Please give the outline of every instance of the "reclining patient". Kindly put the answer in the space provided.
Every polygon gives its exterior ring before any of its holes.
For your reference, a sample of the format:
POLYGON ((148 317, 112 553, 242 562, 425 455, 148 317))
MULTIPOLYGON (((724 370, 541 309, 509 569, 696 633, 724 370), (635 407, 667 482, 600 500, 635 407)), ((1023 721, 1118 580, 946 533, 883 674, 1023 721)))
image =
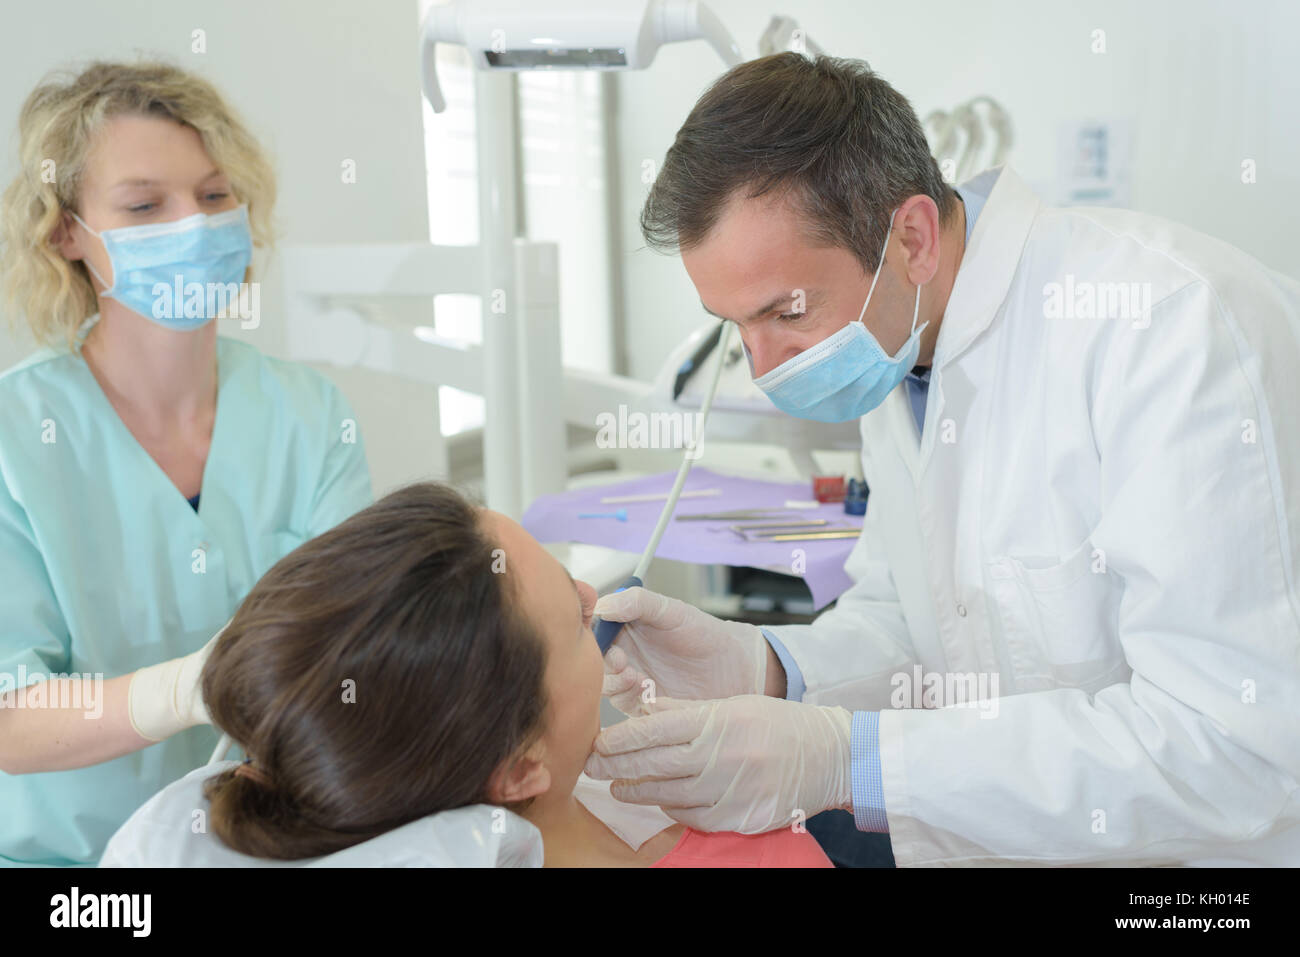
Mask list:
POLYGON ((242 745, 251 763, 224 770, 204 783, 211 829, 228 847, 253 857, 287 860, 328 855, 435 813, 475 804, 503 805, 532 823, 542 833, 545 866, 832 866, 812 836, 784 829, 760 835, 706 834, 674 822, 658 809, 617 804, 607 786, 581 774, 597 733, 604 666, 590 626, 595 596, 514 521, 472 504, 446 485, 420 484, 399 490, 283 558, 254 587, 219 640, 203 672, 203 693, 215 725, 242 745), (619 808, 642 813, 637 829, 618 825, 619 808))

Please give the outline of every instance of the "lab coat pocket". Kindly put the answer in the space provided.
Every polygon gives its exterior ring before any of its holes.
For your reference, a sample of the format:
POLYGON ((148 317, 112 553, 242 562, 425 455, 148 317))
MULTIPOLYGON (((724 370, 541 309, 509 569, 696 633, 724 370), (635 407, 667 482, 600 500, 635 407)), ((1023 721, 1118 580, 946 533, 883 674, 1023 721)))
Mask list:
POLYGON ((1118 615, 1121 587, 1115 575, 1106 570, 1103 558, 1097 553, 1087 540, 1062 561, 1009 555, 989 562, 990 591, 999 613, 1007 655, 1020 692, 1062 687, 1078 687, 1093 692, 1121 678, 1127 667, 1118 636, 1118 615))

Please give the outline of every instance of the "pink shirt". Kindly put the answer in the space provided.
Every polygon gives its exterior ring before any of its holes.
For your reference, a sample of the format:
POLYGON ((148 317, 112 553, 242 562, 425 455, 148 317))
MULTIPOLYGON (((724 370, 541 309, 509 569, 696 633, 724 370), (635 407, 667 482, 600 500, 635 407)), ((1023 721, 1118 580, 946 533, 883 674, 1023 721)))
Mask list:
POLYGON ((795 832, 788 827, 761 834, 747 835, 731 832, 701 833, 688 827, 672 850, 650 867, 706 868, 721 867, 789 868, 834 867, 812 834, 795 832))

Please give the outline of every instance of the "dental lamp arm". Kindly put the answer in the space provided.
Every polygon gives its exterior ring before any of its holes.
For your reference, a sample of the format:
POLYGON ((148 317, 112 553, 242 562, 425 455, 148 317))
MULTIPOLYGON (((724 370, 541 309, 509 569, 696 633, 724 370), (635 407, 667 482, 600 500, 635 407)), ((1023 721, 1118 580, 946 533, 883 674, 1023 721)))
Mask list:
POLYGON ((424 95, 435 113, 442 113, 446 108, 446 102, 440 87, 436 70, 436 42, 464 43, 464 36, 460 21, 460 9, 456 3, 433 6, 429 11, 421 28, 420 47, 420 57, 424 95))
POLYGON ((738 46, 716 14, 709 8, 696 0, 653 0, 649 13, 656 19, 656 46, 663 44, 701 38, 707 41, 729 67, 739 64, 744 58, 738 46))

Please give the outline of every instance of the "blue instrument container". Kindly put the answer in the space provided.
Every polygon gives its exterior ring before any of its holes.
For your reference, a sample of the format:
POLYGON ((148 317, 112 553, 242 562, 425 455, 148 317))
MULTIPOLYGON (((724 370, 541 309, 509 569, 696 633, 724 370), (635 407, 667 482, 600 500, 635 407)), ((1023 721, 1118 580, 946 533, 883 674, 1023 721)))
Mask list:
POLYGON ((868 491, 865 481, 849 478, 844 505, 845 513, 853 515, 864 515, 866 510, 868 491))

